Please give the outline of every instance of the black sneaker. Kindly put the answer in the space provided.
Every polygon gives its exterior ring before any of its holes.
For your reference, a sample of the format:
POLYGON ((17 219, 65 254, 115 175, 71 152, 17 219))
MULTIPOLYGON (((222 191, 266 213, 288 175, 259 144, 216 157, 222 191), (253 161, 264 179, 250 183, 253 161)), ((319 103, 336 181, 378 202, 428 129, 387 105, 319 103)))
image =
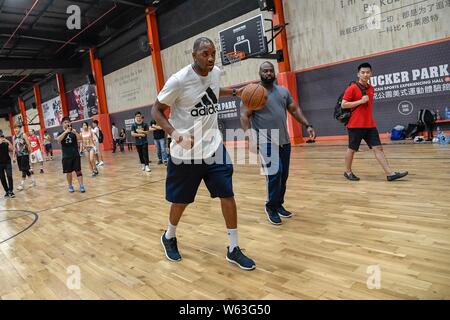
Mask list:
POLYGON ((161 160, 159 160, 157 164, 159 165, 163 164, 163 161, 161 160))
POLYGON ((387 180, 389 181, 393 181, 404 177, 408 175, 408 172, 406 171, 404 172, 395 172, 395 174, 393 175, 387 176, 387 180))
POLYGON ((345 176, 348 180, 353 181, 358 181, 361 179, 352 173, 354 172, 351 172, 349 175, 346 171, 344 174, 344 178, 345 176))
POLYGON ((285 218, 291 218, 293 214, 285 209, 282 205, 277 211, 280 217, 285 218))
POLYGON ((10 191, 9 193, 9 197, 11 198, 15 198, 15 196, 14 192, 10 191))
POLYGON ((167 239, 165 236, 166 231, 165 230, 163 234, 161 237, 161 243, 163 246, 165 253, 166 257, 171 261, 180 261, 182 258, 178 250, 177 245, 177 241, 176 237, 175 237, 171 239, 167 239))
POLYGON ((254 261, 243 254, 240 248, 237 245, 230 254, 229 249, 229 247, 227 247, 227 253, 226 258, 228 262, 233 263, 237 265, 242 269, 247 270, 252 270, 256 268, 256 265, 254 261))
POLYGON ((268 219, 270 223, 271 223, 275 225, 281 225, 282 223, 281 219, 277 211, 273 210, 269 208, 265 207, 265 211, 268 219))
POLYGON ((6 192, 4 196, 4 198, 9 198, 9 192, 6 192))
POLYGON ((42 175, 44 172, 44 171, 41 167, 40 172, 42 175))

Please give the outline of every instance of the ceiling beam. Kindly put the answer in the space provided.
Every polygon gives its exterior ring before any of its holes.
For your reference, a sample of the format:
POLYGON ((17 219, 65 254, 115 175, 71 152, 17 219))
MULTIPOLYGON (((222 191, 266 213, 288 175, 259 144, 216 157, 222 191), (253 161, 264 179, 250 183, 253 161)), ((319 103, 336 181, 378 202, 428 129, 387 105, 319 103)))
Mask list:
POLYGON ((24 59, 10 59, 0 58, 0 69, 4 70, 27 69, 36 69, 34 70, 43 69, 77 69, 81 67, 81 61, 54 60, 24 59))
POLYGON ((30 30, 33 29, 33 28, 39 20, 51 5, 53 4, 54 0, 50 0, 44 7, 45 8, 42 8, 37 16, 31 24, 26 27, 30 30))
MULTIPOLYGON (((35 30, 19 30, 16 35, 26 38, 34 38, 38 40, 53 42, 65 42, 73 36, 76 32, 58 32, 44 31, 33 29, 35 30)), ((0 28, 0 36, 10 36, 14 31, 10 28, 0 28)), ((71 42, 71 44, 78 44, 75 42, 71 42)))
POLYGON ((129 0, 102 0, 102 2, 113 2, 122 4, 132 6, 141 8, 145 8, 147 6, 141 3, 143 2, 141 0, 140 3, 137 3, 133 1, 129 0))

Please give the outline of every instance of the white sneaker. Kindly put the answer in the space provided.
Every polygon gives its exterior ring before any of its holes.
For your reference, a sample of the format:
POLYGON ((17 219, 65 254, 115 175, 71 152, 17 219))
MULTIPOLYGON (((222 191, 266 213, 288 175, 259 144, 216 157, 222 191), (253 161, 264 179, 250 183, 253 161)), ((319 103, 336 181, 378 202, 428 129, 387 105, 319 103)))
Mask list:
POLYGON ((98 164, 98 166, 103 166, 104 164, 103 160, 102 162, 101 160, 98 164))
POLYGON ((24 189, 24 185, 21 183, 17 188, 18 191, 22 191, 24 189))
POLYGON ((149 166, 145 166, 145 172, 151 172, 151 170, 149 166))
POLYGON ((36 181, 34 180, 33 179, 30 185, 31 187, 35 187, 36 185, 36 181))
POLYGON ((142 171, 144 171, 146 166, 144 165, 142 165, 142 169, 141 167, 142 171))

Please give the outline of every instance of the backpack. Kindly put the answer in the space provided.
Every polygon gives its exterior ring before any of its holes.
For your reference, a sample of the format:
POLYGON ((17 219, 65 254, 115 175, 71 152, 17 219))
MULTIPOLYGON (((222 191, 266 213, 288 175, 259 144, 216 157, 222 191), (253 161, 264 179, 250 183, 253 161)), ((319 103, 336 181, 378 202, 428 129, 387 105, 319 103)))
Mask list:
POLYGON ((435 118, 433 114, 430 110, 426 109, 420 109, 419 113, 418 114, 418 122, 428 127, 428 128, 433 126, 435 122, 435 118))
MULTIPOLYGON (((339 97, 335 106, 334 111, 334 118, 345 125, 347 125, 350 119, 352 112, 358 107, 351 109, 343 109, 341 105, 342 105, 342 102, 345 91, 339 96, 339 97)), ((356 84, 359 87, 364 97, 366 94, 366 88, 365 88, 360 84, 358 82, 352 81, 348 86, 349 88, 352 84, 356 84)))
POLYGON ((394 127, 391 132, 391 140, 404 140, 405 138, 405 130, 404 126, 402 126, 398 125, 394 127))
POLYGON ((103 143, 104 136, 102 131, 99 127, 99 135, 98 133, 97 138, 99 143, 103 143))

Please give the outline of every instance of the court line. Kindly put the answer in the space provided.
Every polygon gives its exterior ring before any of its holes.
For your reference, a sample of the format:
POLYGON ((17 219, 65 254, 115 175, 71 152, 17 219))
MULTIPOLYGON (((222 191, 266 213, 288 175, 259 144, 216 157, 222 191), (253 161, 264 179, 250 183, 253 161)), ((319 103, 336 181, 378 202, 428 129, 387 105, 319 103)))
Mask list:
POLYGON ((118 190, 103 194, 73 202, 59 206, 45 209, 34 212, 26 210, 0 210, 1 211, 14 211, 29 212, 28 214, 22 215, 17 217, 5 219, 0 221, 2 222, 30 215, 33 215, 35 218, 31 224, 21 231, 8 238, 4 240, 0 241, 0 245, 1 244, 17 236, 31 228, 34 224, 38 221, 39 217, 38 213, 46 212, 47 211, 64 207, 76 204, 90 200, 103 197, 109 195, 121 192, 128 191, 131 189, 133 189, 145 186, 165 180, 165 178, 157 180, 129 188, 118 190))
POLYGON ((61 208, 72 205, 76 204, 90 200, 99 198, 117 193, 122 192, 141 187, 145 186, 165 180, 167 178, 165 178, 153 181, 140 185, 136 186, 118 190, 103 194, 84 199, 66 204, 54 207, 41 210, 37 211, 37 213, 40 213, 51 210, 61 208))
MULTIPOLYGON (((29 212, 28 214, 15 217, 17 218, 25 216, 32 215, 34 216, 34 219, 31 224, 21 231, 15 234, 4 240, 0 241, 0 244, 4 244, 3 243, 12 239, 31 228, 38 220, 39 219, 39 215, 36 213, 31 211, 25 210, 0 210, 1 211, 14 211, 29 212)), ((1 221, 6 221, 10 219, 5 219, 7 220, 3 220, 1 221)), ((13 219, 15 219, 14 217, 13 219)))

